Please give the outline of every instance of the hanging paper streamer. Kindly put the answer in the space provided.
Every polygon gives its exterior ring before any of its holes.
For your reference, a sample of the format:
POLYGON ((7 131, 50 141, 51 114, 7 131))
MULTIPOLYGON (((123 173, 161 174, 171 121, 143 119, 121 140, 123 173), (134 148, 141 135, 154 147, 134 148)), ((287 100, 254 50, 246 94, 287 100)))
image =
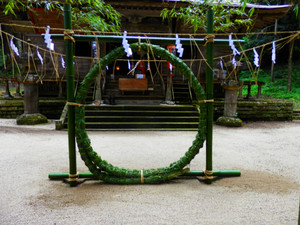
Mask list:
POLYGON ((109 68, 110 67, 106 66, 106 69, 109 70, 109 68))
POLYGON ((172 71, 172 69, 173 67, 171 63, 169 63, 169 68, 171 73, 172 71))
POLYGON ((19 52, 17 47, 15 45, 13 41, 13 37, 12 37, 10 42, 10 46, 14 53, 18 56, 19 56, 19 52))
POLYGON ((61 62, 62 68, 65 68, 65 62, 61 54, 61 62))
POLYGON ((235 56, 233 56, 232 61, 233 66, 234 64, 234 69, 236 69, 237 65, 237 63, 235 59, 235 56))
POLYGON ((256 67, 259 67, 259 56, 255 48, 253 48, 254 56, 254 63, 256 67))
POLYGON ((97 42, 95 41, 92 42, 93 56, 95 58, 97 58, 97 42))
POLYGON ((178 53, 179 53, 179 57, 182 57, 184 49, 183 47, 182 49, 182 43, 181 45, 180 40, 177 33, 176 36, 176 42, 175 42, 176 44, 176 48, 178 53))
POLYGON ((222 56, 220 59, 220 66, 223 71, 224 69, 222 56))
POLYGON ((49 33, 50 31, 50 26, 47 26, 46 33, 44 37, 45 41, 46 45, 47 43, 47 48, 51 50, 52 51, 54 51, 54 43, 52 43, 51 34, 49 33))
POLYGON ((272 46, 272 61, 274 65, 276 62, 276 50, 275 41, 273 41, 272 46))
POLYGON ((128 62, 128 69, 131 70, 131 67, 129 59, 128 62))
POLYGON ((233 52, 234 57, 236 54, 240 55, 240 52, 236 49, 232 39, 232 34, 230 34, 229 37, 229 45, 231 48, 233 52))
POLYGON ((37 55, 40 60, 41 64, 43 64, 43 59, 38 50, 38 47, 37 49, 37 55))
POLYGON ((127 31, 124 31, 122 44, 124 49, 127 54, 127 57, 130 57, 132 54, 132 50, 129 45, 127 39, 126 41, 127 31))
POLYGON ((232 63, 234 65, 234 69, 236 68, 237 64, 235 58, 236 54, 240 55, 240 52, 236 49, 232 39, 232 34, 230 34, 229 37, 229 45, 231 48, 233 52, 233 56, 232 63))

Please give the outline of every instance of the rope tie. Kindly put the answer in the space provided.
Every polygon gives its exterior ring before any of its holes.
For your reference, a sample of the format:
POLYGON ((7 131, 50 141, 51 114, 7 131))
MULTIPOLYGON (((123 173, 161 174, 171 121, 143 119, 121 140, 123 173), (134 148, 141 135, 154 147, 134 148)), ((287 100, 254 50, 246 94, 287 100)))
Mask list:
POLYGON ((211 99, 207 100, 198 100, 198 103, 209 103, 214 102, 214 99, 211 99))
POLYGON ((70 106, 74 106, 83 107, 84 105, 79 103, 71 102, 67 102, 66 104, 70 106))
POLYGON ((214 41, 215 35, 211 34, 209 34, 207 35, 203 38, 207 40, 206 41, 204 45, 203 44, 204 48, 208 43, 213 43, 214 41))
POLYGON ((141 171, 141 184, 144 184, 144 179, 143 172, 143 168, 141 171))
POLYGON ((69 174, 69 180, 67 181, 72 182, 77 181, 79 177, 79 173, 75 174, 69 174))
POLYGON ((141 52, 141 38, 142 37, 138 36, 138 52, 141 52))
POLYGON ((64 33, 65 37, 64 35, 64 40, 68 40, 66 39, 72 40, 75 44, 75 39, 71 36, 69 35, 74 35, 74 31, 72 30, 65 30, 64 33))
POLYGON ((211 180, 215 178, 211 175, 213 175, 213 171, 210 170, 206 170, 204 171, 205 177, 203 178, 211 180))

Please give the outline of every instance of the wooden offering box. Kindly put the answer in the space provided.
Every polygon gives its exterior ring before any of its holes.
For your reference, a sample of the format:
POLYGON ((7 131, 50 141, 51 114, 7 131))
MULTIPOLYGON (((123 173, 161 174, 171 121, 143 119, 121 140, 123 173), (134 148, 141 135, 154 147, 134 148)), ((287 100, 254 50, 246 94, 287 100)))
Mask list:
POLYGON ((119 78, 119 90, 123 92, 126 91, 143 91, 143 92, 148 90, 148 80, 145 78, 140 79, 134 78, 119 78))

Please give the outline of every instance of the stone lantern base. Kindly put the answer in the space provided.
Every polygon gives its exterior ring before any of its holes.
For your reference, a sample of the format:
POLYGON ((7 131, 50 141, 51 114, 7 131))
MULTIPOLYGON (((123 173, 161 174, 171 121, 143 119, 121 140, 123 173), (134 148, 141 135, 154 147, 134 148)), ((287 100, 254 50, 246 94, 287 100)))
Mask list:
POLYGON ((242 88, 243 82, 239 81, 232 80, 222 86, 225 90, 224 109, 224 111, 223 116, 217 119, 216 124, 224 126, 233 127, 241 127, 243 124, 241 119, 237 118, 236 112, 237 108, 237 96, 238 90, 242 88))
POLYGON ((230 127, 241 127, 243 124, 242 120, 238 118, 222 116, 218 118, 216 122, 217 125, 225 126, 230 127))
POLYGON ((18 125, 34 125, 39 124, 48 123, 47 117, 39 113, 31 114, 25 114, 25 113, 21 115, 16 119, 18 125))
POLYGON ((37 76, 33 74, 29 74, 27 80, 28 81, 24 83, 24 113, 16 119, 18 125, 32 125, 46 123, 48 122, 47 117, 39 113, 39 109, 38 102, 39 102, 38 97, 38 84, 34 82, 37 80, 37 76))

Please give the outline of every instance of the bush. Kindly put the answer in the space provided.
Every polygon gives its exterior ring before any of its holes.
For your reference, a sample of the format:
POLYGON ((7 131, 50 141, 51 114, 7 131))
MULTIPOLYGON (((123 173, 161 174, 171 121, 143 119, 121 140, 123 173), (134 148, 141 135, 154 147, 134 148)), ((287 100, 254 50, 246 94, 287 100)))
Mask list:
MULTIPOLYGON (((262 86, 262 96, 266 98, 274 98, 283 99, 295 102, 300 103, 300 66, 294 66, 292 73, 292 87, 291 91, 287 93, 287 79, 288 71, 287 66, 279 66, 275 65, 274 76, 274 80, 273 84, 270 80, 270 70, 264 69, 266 70, 260 70, 257 77, 257 81, 265 82, 265 85, 262 86)), ((240 74, 240 80, 249 81, 254 81, 256 78, 253 78, 250 71, 242 71, 240 74)), ((253 85, 251 89, 251 95, 257 94, 257 85, 253 85)), ((248 87, 244 86, 242 91, 243 95, 247 95, 247 88, 248 87)))

